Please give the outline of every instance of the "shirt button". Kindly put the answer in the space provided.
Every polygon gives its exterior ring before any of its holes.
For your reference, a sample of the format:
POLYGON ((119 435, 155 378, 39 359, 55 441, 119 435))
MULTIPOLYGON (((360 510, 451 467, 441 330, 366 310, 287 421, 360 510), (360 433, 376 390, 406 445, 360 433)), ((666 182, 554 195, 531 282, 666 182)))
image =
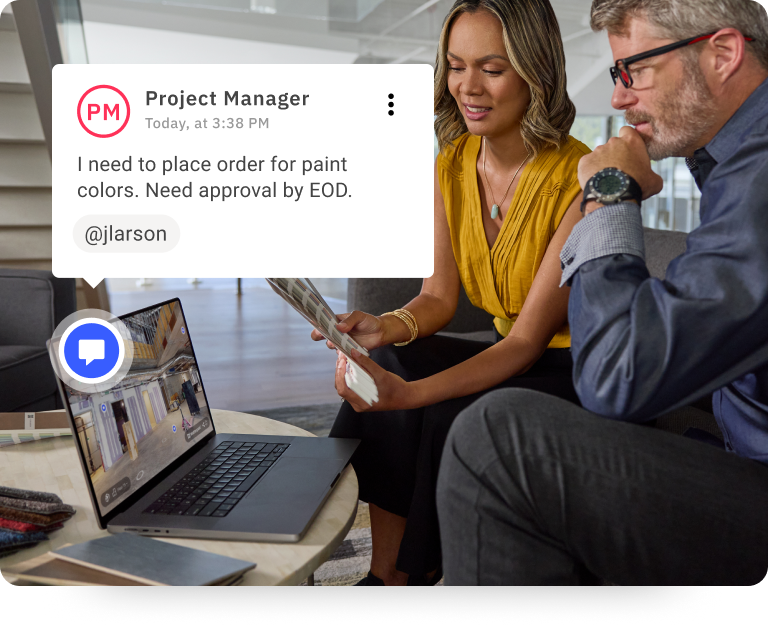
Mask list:
POLYGON ((566 264, 570 266, 573 263, 574 259, 575 258, 569 258, 566 262, 566 264))

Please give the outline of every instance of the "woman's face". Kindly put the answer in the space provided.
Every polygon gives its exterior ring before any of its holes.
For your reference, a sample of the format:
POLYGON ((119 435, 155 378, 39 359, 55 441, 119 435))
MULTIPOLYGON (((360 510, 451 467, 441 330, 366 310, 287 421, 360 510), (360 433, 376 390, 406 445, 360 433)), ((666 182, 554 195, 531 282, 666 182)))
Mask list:
POLYGON ((507 55, 503 40, 501 22, 489 12, 481 10, 474 13, 463 13, 454 21, 449 35, 447 56, 448 72, 448 89, 456 101, 470 133, 489 137, 500 136, 513 131, 517 128, 530 103, 530 90, 528 85, 513 68, 507 55))

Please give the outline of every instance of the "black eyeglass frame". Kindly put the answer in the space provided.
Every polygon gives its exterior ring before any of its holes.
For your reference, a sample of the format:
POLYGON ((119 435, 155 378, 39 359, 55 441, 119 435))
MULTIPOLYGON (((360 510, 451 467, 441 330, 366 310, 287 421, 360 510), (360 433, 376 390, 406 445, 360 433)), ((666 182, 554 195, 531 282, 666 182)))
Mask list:
MULTIPOLYGON (((610 68, 610 72, 614 85, 620 79, 625 88, 631 88, 634 82, 629 67, 630 64, 656 56, 659 56, 680 48, 698 43, 714 36, 718 31, 700 35, 663 46, 626 58, 617 60, 614 66, 610 68), (628 76, 628 82, 624 79, 620 65, 623 66, 623 71, 628 76)), ((747 42, 753 42, 754 38, 747 36, 743 36, 747 42)))

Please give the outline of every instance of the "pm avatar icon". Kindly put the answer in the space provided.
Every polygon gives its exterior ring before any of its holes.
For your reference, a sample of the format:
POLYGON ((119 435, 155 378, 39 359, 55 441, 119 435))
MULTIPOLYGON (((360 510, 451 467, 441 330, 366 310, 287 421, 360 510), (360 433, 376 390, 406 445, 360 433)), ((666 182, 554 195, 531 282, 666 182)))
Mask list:
POLYGON ((124 361, 126 352, 123 338, 115 327, 107 321, 96 318, 85 318, 72 323, 63 334, 59 346, 59 362, 68 375, 81 383, 96 384, 105 382, 117 373, 124 361))

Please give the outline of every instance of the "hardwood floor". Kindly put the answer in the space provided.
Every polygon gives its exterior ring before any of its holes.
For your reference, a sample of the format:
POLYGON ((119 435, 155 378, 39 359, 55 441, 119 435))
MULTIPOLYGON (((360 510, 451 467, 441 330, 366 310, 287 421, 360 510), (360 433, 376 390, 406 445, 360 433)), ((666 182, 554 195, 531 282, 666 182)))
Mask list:
MULTIPOLYGON (((338 397, 333 386, 335 353, 320 343, 310 341, 310 325, 269 288, 263 280, 250 279, 241 297, 235 296, 233 279, 205 279, 201 288, 192 288, 182 279, 153 279, 154 285, 149 289, 136 289, 135 279, 109 282, 112 313, 120 315, 176 297, 180 298, 209 402, 213 408, 240 411, 336 402, 338 397)), ((330 306, 338 313, 344 312, 346 305, 346 279, 313 279, 314 284, 325 296, 330 306)))

